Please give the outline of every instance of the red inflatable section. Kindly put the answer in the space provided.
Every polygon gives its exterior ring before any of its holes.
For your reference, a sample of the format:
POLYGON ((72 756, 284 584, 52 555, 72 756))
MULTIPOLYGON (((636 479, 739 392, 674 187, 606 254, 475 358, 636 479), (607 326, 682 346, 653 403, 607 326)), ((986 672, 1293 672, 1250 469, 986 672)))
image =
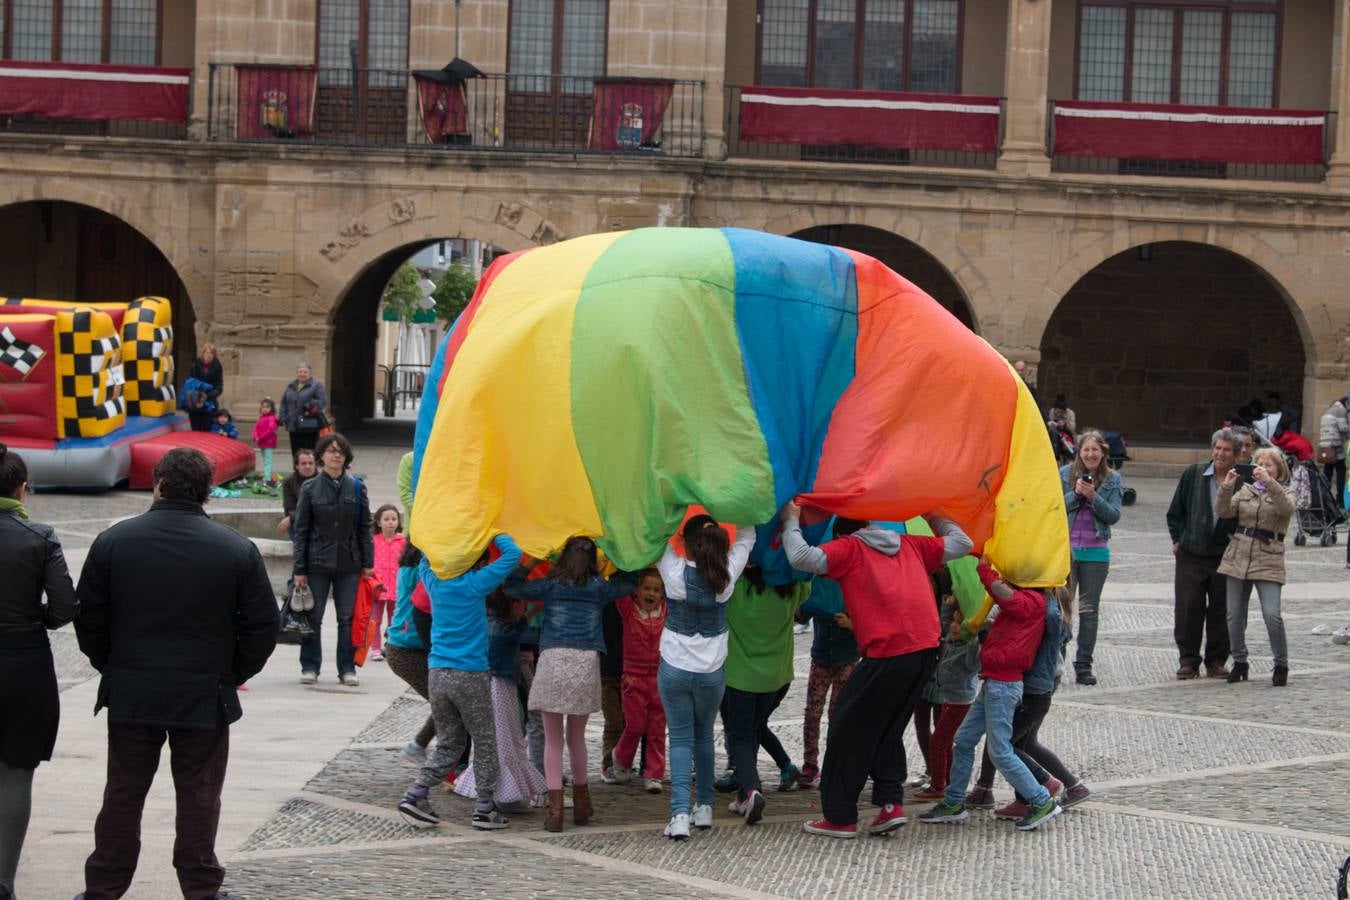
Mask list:
POLYGON ((146 439, 130 445, 131 457, 129 486, 134 489, 149 489, 153 487, 152 474, 155 465, 168 451, 177 447, 190 447, 201 451, 212 463, 214 475, 213 484, 222 484, 250 474, 255 469, 255 456, 252 447, 238 440, 207 432, 179 431, 146 439))

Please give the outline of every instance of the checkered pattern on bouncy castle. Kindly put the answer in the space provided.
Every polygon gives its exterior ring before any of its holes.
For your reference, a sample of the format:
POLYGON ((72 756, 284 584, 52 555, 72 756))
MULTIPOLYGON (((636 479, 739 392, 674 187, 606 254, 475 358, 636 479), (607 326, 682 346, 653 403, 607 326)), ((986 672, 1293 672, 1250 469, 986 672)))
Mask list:
POLYGON ((122 393, 121 342, 109 316, 103 312, 85 310, 60 313, 57 318, 58 421, 62 438, 103 436, 125 424, 125 406, 122 393))
POLYGON ((128 415, 160 416, 172 413, 176 407, 176 391, 174 385, 173 343, 174 335, 170 300, 158 297, 143 297, 131 303, 123 321, 122 336, 124 360, 126 410, 128 415))
POLYGON ((41 347, 18 338, 9 327, 4 327, 0 332, 0 364, 15 370, 24 379, 45 355, 41 347))

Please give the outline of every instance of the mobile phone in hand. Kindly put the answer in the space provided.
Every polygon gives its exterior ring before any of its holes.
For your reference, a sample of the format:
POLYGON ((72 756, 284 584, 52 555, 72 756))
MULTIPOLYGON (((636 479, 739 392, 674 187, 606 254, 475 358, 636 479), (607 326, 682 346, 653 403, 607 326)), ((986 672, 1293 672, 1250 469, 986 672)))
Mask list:
POLYGON ((1082 479, 1085 483, 1089 484, 1093 484, 1093 477, 1091 473, 1084 473, 1082 479))
POLYGON ((1243 484, 1248 484, 1253 483, 1254 479, 1253 473, 1254 465, 1250 464, 1238 464, 1234 467, 1239 476, 1239 482, 1243 484))

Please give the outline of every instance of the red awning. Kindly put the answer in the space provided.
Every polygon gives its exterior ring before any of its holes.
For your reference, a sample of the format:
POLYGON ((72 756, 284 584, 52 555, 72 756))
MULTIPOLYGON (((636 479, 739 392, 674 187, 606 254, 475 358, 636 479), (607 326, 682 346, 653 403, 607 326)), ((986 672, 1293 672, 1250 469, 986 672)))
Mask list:
POLYGON ((1263 164, 1322 165, 1326 114, 1308 110, 1075 101, 1054 101, 1054 155, 1263 164))
POLYGON ((0 114, 34 114, 50 118, 90 120, 129 120, 175 122, 186 122, 191 69, 38 62, 2 61, 0 65, 0 114))
POLYGON ((740 139, 745 141, 819 145, 848 145, 883 148, 997 152, 1000 103, 997 97, 809 88, 745 87, 740 96, 740 139))

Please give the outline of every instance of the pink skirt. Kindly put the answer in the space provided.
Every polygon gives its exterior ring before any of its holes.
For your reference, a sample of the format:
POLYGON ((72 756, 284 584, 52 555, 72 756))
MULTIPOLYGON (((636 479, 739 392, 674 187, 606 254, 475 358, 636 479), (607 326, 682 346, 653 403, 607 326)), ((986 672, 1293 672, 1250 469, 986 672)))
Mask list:
MULTIPOLYGON (((499 776, 494 798, 497 803, 529 802, 535 794, 543 793, 547 790, 545 778, 529 761, 522 729, 520 710, 515 682, 493 677, 490 681, 490 693, 494 716, 499 768, 499 776)), ((473 762, 455 782, 455 793, 471 798, 477 797, 473 762)))

